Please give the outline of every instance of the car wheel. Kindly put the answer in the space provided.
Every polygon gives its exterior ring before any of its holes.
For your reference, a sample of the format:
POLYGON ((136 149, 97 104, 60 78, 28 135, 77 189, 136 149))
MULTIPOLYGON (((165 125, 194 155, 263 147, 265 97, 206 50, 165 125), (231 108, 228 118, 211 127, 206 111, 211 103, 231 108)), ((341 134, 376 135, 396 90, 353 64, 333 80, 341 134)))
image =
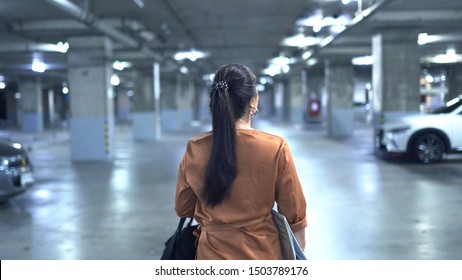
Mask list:
POLYGON ((445 145, 441 137, 434 133, 427 133, 419 136, 414 142, 412 148, 414 158, 420 162, 428 164, 429 163, 433 163, 441 160, 445 149, 445 145))

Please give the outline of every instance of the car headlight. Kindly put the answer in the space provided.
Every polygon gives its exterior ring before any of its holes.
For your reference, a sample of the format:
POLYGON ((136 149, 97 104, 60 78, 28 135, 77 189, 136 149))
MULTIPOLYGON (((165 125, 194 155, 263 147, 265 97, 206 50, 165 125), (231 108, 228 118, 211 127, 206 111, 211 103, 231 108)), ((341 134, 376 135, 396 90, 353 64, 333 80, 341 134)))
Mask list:
POLYGON ((8 162, 8 160, 4 158, 0 158, 0 171, 3 171, 8 169, 9 160, 8 162))

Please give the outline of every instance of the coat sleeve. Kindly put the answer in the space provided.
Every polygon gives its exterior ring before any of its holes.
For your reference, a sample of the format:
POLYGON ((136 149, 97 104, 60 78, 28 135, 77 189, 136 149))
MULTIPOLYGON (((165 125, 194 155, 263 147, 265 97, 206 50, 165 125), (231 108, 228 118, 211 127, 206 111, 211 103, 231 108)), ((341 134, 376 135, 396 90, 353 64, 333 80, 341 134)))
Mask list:
POLYGON ((197 198, 191 187, 188 185, 186 175, 188 149, 190 149, 190 145, 189 142, 186 151, 180 163, 176 187, 175 202, 175 211, 179 217, 193 217, 197 200, 197 198))
POLYGON ((294 232, 302 229, 307 226, 306 213, 306 203, 304 195, 297 173, 290 150, 286 141, 284 140, 279 151, 278 168, 278 173, 276 185, 276 200, 278 208, 278 211, 286 217, 289 224, 294 232))

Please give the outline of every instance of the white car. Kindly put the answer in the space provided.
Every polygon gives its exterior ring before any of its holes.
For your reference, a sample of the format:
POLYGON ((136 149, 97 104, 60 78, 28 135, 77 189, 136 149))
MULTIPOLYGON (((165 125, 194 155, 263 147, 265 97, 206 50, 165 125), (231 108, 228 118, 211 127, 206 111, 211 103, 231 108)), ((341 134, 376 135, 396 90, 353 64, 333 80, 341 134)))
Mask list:
POLYGON ((433 163, 441 160, 444 154, 455 153, 462 153, 462 95, 446 103, 446 105, 436 110, 430 114, 421 114, 402 117, 390 123, 385 123, 378 131, 376 138, 376 149, 396 155, 405 154, 418 161, 424 163, 433 163))

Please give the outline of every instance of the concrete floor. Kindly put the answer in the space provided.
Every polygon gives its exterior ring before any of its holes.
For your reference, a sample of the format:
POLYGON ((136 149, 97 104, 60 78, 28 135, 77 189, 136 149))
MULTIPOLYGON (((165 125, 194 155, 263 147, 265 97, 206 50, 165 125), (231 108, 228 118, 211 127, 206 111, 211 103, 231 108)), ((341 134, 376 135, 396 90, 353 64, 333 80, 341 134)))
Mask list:
MULTIPOLYGON (((132 139, 130 126, 117 127, 114 161, 105 163, 74 163, 70 161, 69 148, 65 132, 61 132, 60 137, 50 137, 34 144, 30 155, 35 165, 37 182, 33 189, 0 206, 0 259, 159 259, 163 249, 163 243, 174 231, 177 221, 173 208, 174 191, 178 165, 188 138, 198 132, 165 133, 160 141, 137 142, 132 139)), ((307 255, 311 259, 462 259, 462 157, 456 156, 434 165, 422 165, 403 161, 393 162, 377 159, 372 152, 372 129, 366 125, 359 125, 351 139, 337 140, 328 139, 322 125, 280 125, 256 119, 256 127, 288 138, 307 200, 309 221, 307 255)))

